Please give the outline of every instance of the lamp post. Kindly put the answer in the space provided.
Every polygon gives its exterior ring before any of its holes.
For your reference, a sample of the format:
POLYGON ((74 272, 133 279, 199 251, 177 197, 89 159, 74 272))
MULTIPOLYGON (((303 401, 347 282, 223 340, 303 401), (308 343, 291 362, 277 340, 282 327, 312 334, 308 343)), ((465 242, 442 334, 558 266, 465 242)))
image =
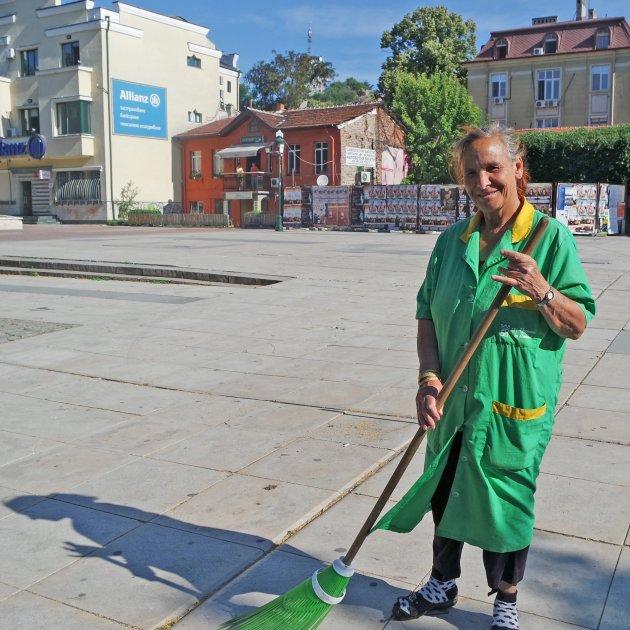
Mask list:
POLYGON ((275 231, 283 231, 283 194, 284 190, 283 177, 283 157, 285 146, 283 131, 279 130, 276 133, 276 139, 278 158, 278 210, 275 231))

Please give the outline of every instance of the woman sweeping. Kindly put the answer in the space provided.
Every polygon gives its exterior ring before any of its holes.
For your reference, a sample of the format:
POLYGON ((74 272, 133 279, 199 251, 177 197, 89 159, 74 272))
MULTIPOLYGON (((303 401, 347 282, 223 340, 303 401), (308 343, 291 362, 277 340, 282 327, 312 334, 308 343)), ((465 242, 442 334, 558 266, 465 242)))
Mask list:
POLYGON ((419 374, 416 402, 419 426, 429 430, 424 473, 394 509, 387 513, 376 527, 409 533, 430 510, 435 524, 431 578, 419 590, 397 600, 392 610, 396 619, 407 620, 455 605, 457 598, 456 580, 460 575, 460 559, 464 542, 481 548, 490 594, 495 594, 492 630, 519 628, 516 604, 517 584, 522 580, 534 526, 534 496, 541 460, 551 436, 562 373, 561 363, 567 338, 578 339, 596 310, 571 232, 552 219, 533 257, 520 253, 527 236, 543 216, 524 198, 529 175, 524 159, 524 150, 510 131, 496 127, 488 129, 471 128, 454 148, 454 165, 458 178, 479 211, 471 218, 452 226, 437 239, 417 301, 419 374), (441 413, 436 406, 436 397, 460 353, 497 293, 500 283, 513 287, 441 413))

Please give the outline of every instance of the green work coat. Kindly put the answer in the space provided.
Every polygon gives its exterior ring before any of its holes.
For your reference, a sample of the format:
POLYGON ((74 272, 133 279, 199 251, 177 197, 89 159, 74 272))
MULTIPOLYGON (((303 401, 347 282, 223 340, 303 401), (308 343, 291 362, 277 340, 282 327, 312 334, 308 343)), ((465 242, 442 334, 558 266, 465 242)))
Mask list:
MULTIPOLYGON (((513 288, 446 403, 443 416, 428 436, 424 473, 395 507, 386 514, 375 527, 400 532, 410 532, 430 509, 431 500, 444 469, 455 433, 462 431, 462 448, 446 508, 436 532, 440 536, 462 541, 495 553, 521 550, 530 544, 534 525, 534 495, 540 462, 551 436, 555 409, 562 378, 562 361, 566 340, 553 332, 532 300, 513 288)), ((506 232, 483 264, 479 263, 479 213, 466 221, 456 224, 440 235, 430 259, 425 279, 418 294, 416 319, 431 319, 435 325, 442 378, 446 378, 502 285, 490 278, 507 260, 499 253, 503 249, 522 250, 533 227, 544 215, 525 202, 512 228, 506 232)), ((541 272, 553 287, 580 305, 588 322, 595 313, 595 305, 570 230, 551 218, 550 223, 534 254, 541 272)))

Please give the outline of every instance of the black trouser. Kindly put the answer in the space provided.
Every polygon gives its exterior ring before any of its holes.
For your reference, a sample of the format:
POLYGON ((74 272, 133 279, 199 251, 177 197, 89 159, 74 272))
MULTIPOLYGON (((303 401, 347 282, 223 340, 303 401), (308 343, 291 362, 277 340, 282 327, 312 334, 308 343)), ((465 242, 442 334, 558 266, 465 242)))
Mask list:
MULTIPOLYGON (((489 586, 493 591, 498 589, 499 582, 503 581, 516 586, 523 578, 529 547, 518 551, 501 553, 483 550, 483 561, 489 586)), ((457 578, 461 575, 460 559, 463 547, 463 542, 435 535, 433 542, 433 566, 432 575, 437 579, 444 581, 457 578)), ((443 474, 431 502, 433 517, 436 529, 442 519, 453 482, 458 462, 462 444, 462 433, 458 432, 454 439, 443 474)))

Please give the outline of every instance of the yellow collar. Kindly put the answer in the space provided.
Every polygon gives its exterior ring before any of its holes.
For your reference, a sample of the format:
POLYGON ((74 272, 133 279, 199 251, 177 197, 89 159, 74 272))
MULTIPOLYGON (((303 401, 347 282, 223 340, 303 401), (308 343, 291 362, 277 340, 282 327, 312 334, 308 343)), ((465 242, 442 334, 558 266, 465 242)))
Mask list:
MULTIPOLYGON (((512 243, 516 243, 522 241, 528 235, 532 228, 533 219, 535 210, 533 206, 525 199, 522 207, 515 220, 512 230, 512 243)), ((459 237, 463 242, 467 243, 471 235, 478 227, 483 215, 478 211, 470 220, 467 230, 459 237)))

